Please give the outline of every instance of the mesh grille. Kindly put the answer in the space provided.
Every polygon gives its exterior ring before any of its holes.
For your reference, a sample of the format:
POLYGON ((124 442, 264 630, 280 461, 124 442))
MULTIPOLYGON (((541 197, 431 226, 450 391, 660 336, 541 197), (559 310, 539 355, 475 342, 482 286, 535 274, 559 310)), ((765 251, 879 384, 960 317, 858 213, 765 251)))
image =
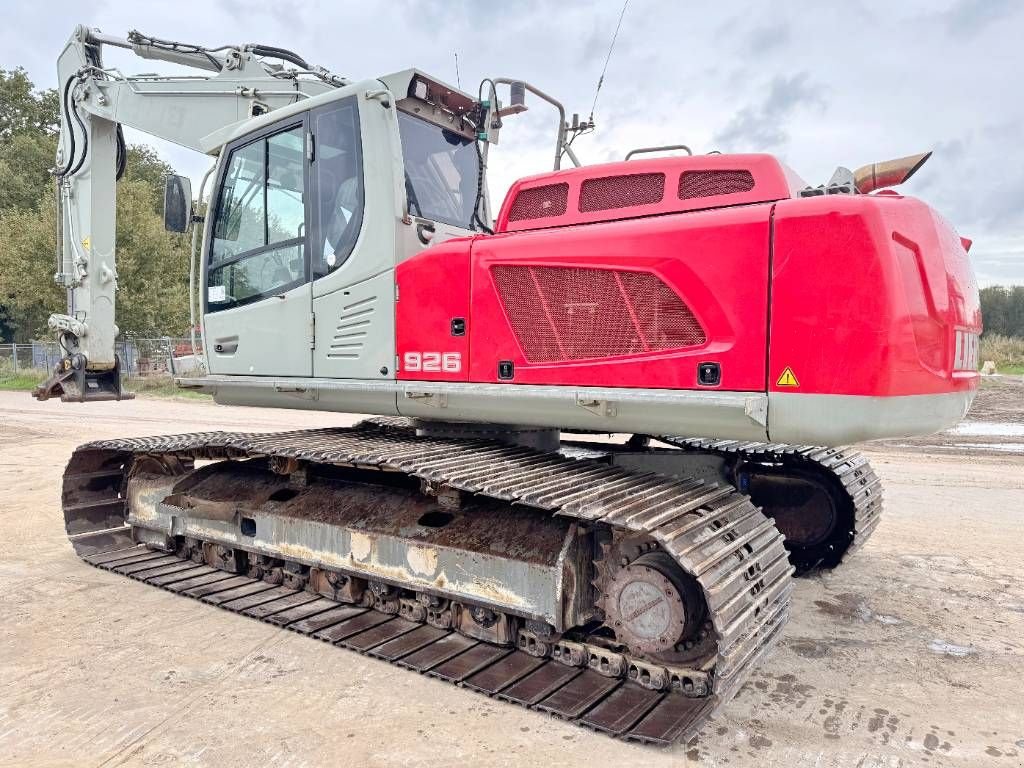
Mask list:
POLYGON ((745 170, 711 170, 709 171, 686 171, 680 176, 678 195, 680 199, 688 199, 719 195, 732 194, 750 191, 754 186, 754 180, 752 174, 745 170))
POLYGON ((591 212, 657 203, 661 201, 664 195, 665 173, 644 173, 605 177, 584 180, 581 189, 579 205, 579 212, 591 212))
POLYGON ((566 182, 546 185, 523 190, 517 194, 509 213, 508 220, 513 222, 523 220, 536 219, 563 215, 566 211, 569 185, 566 182))
POLYGON ((651 350, 661 350, 700 345, 706 342, 705 332, 687 305, 664 283, 653 274, 644 272, 620 272, 619 276, 626 296, 633 306, 639 329, 651 350))
POLYGON ((503 265, 492 268, 492 274, 508 318, 527 361, 536 363, 611 357, 700 345, 706 341, 705 332, 686 304, 656 276, 651 273, 601 269, 503 265))

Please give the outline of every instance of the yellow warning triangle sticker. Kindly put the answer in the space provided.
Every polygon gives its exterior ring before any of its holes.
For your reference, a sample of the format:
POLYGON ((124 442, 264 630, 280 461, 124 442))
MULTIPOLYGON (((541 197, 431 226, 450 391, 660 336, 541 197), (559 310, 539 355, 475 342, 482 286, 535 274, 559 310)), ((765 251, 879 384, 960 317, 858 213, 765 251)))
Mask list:
POLYGON ((799 387, 799 383, 792 370, 788 365, 783 371, 776 383, 777 386, 782 387, 799 387))

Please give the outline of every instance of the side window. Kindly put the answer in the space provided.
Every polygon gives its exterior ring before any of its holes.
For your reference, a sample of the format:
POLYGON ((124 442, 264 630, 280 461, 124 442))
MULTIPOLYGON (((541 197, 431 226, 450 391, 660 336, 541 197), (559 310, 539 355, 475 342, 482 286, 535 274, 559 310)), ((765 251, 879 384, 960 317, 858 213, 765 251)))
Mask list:
POLYGON ((233 153, 228 170, 224 178, 215 228, 211 263, 221 262, 264 245, 265 225, 264 202, 265 152, 264 142, 259 141, 240 148, 233 153))
POLYGON ((267 139, 267 243, 271 244, 304 237, 305 220, 304 185, 304 134, 300 131, 290 131, 276 134, 267 139))
POLYGON ((414 215, 468 229, 473 229, 473 210, 476 203, 479 159, 473 140, 404 112, 398 111, 398 119, 405 167, 406 187, 410 212, 414 215))
POLYGON ((305 282, 305 135, 303 126, 299 125, 233 150, 222 182, 213 229, 207 285, 207 304, 210 312, 231 308, 286 291, 305 282))
POLYGON ((346 261, 353 249, 361 227, 364 204, 364 186, 357 104, 353 96, 311 114, 311 127, 315 140, 315 155, 313 166, 315 205, 315 236, 312 240, 312 269, 314 279, 330 273, 346 261))

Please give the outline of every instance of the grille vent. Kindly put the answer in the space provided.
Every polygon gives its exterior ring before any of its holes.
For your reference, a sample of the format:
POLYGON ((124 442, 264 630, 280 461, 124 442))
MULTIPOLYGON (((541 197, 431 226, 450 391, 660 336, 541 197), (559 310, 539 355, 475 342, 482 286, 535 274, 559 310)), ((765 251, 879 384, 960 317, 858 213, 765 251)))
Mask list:
POLYGON ((754 186, 754 178, 748 170, 706 170, 704 171, 686 171, 681 174, 679 184, 678 195, 680 199, 687 199, 740 193, 752 190, 754 186))
POLYGON ((510 209, 508 220, 512 222, 516 221, 560 216, 566 213, 569 184, 564 182, 555 184, 546 185, 523 190, 518 193, 510 209))
POLYGON ((365 345, 376 308, 377 296, 370 296, 344 306, 327 352, 326 356, 331 359, 339 359, 356 360, 360 358, 365 345))
POLYGON ((581 187, 579 206, 579 212, 592 212, 658 203, 664 197, 665 173, 644 173, 604 177, 584 180, 581 187))
POLYGON ((536 363, 613 357, 701 345, 706 341, 706 333, 687 305, 653 273, 583 268, 501 265, 492 268, 492 275, 509 321, 527 360, 536 363))

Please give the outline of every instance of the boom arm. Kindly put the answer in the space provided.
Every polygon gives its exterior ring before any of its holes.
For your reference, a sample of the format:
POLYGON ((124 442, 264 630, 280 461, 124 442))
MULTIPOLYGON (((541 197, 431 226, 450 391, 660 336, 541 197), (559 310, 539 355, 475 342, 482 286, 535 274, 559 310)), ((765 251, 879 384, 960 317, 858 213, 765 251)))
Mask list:
POLYGON ((213 49, 150 38, 133 31, 125 40, 79 25, 58 59, 59 93, 62 99, 60 133, 55 172, 58 188, 58 251, 55 281, 67 289, 67 313, 52 315, 49 322, 66 353, 53 376, 33 393, 39 400, 59 395, 66 401, 122 399, 115 346, 118 330, 115 320, 117 273, 115 250, 116 184, 127 156, 121 129, 122 124, 200 152, 217 145, 210 135, 257 116, 348 83, 343 78, 312 66, 291 52, 259 45, 225 46, 213 49), (138 75, 126 78, 119 70, 103 68, 102 49, 105 45, 128 49, 143 58, 157 59, 202 70, 205 74, 177 76, 138 75), (279 58, 301 67, 299 71, 266 62, 263 57, 279 58))

